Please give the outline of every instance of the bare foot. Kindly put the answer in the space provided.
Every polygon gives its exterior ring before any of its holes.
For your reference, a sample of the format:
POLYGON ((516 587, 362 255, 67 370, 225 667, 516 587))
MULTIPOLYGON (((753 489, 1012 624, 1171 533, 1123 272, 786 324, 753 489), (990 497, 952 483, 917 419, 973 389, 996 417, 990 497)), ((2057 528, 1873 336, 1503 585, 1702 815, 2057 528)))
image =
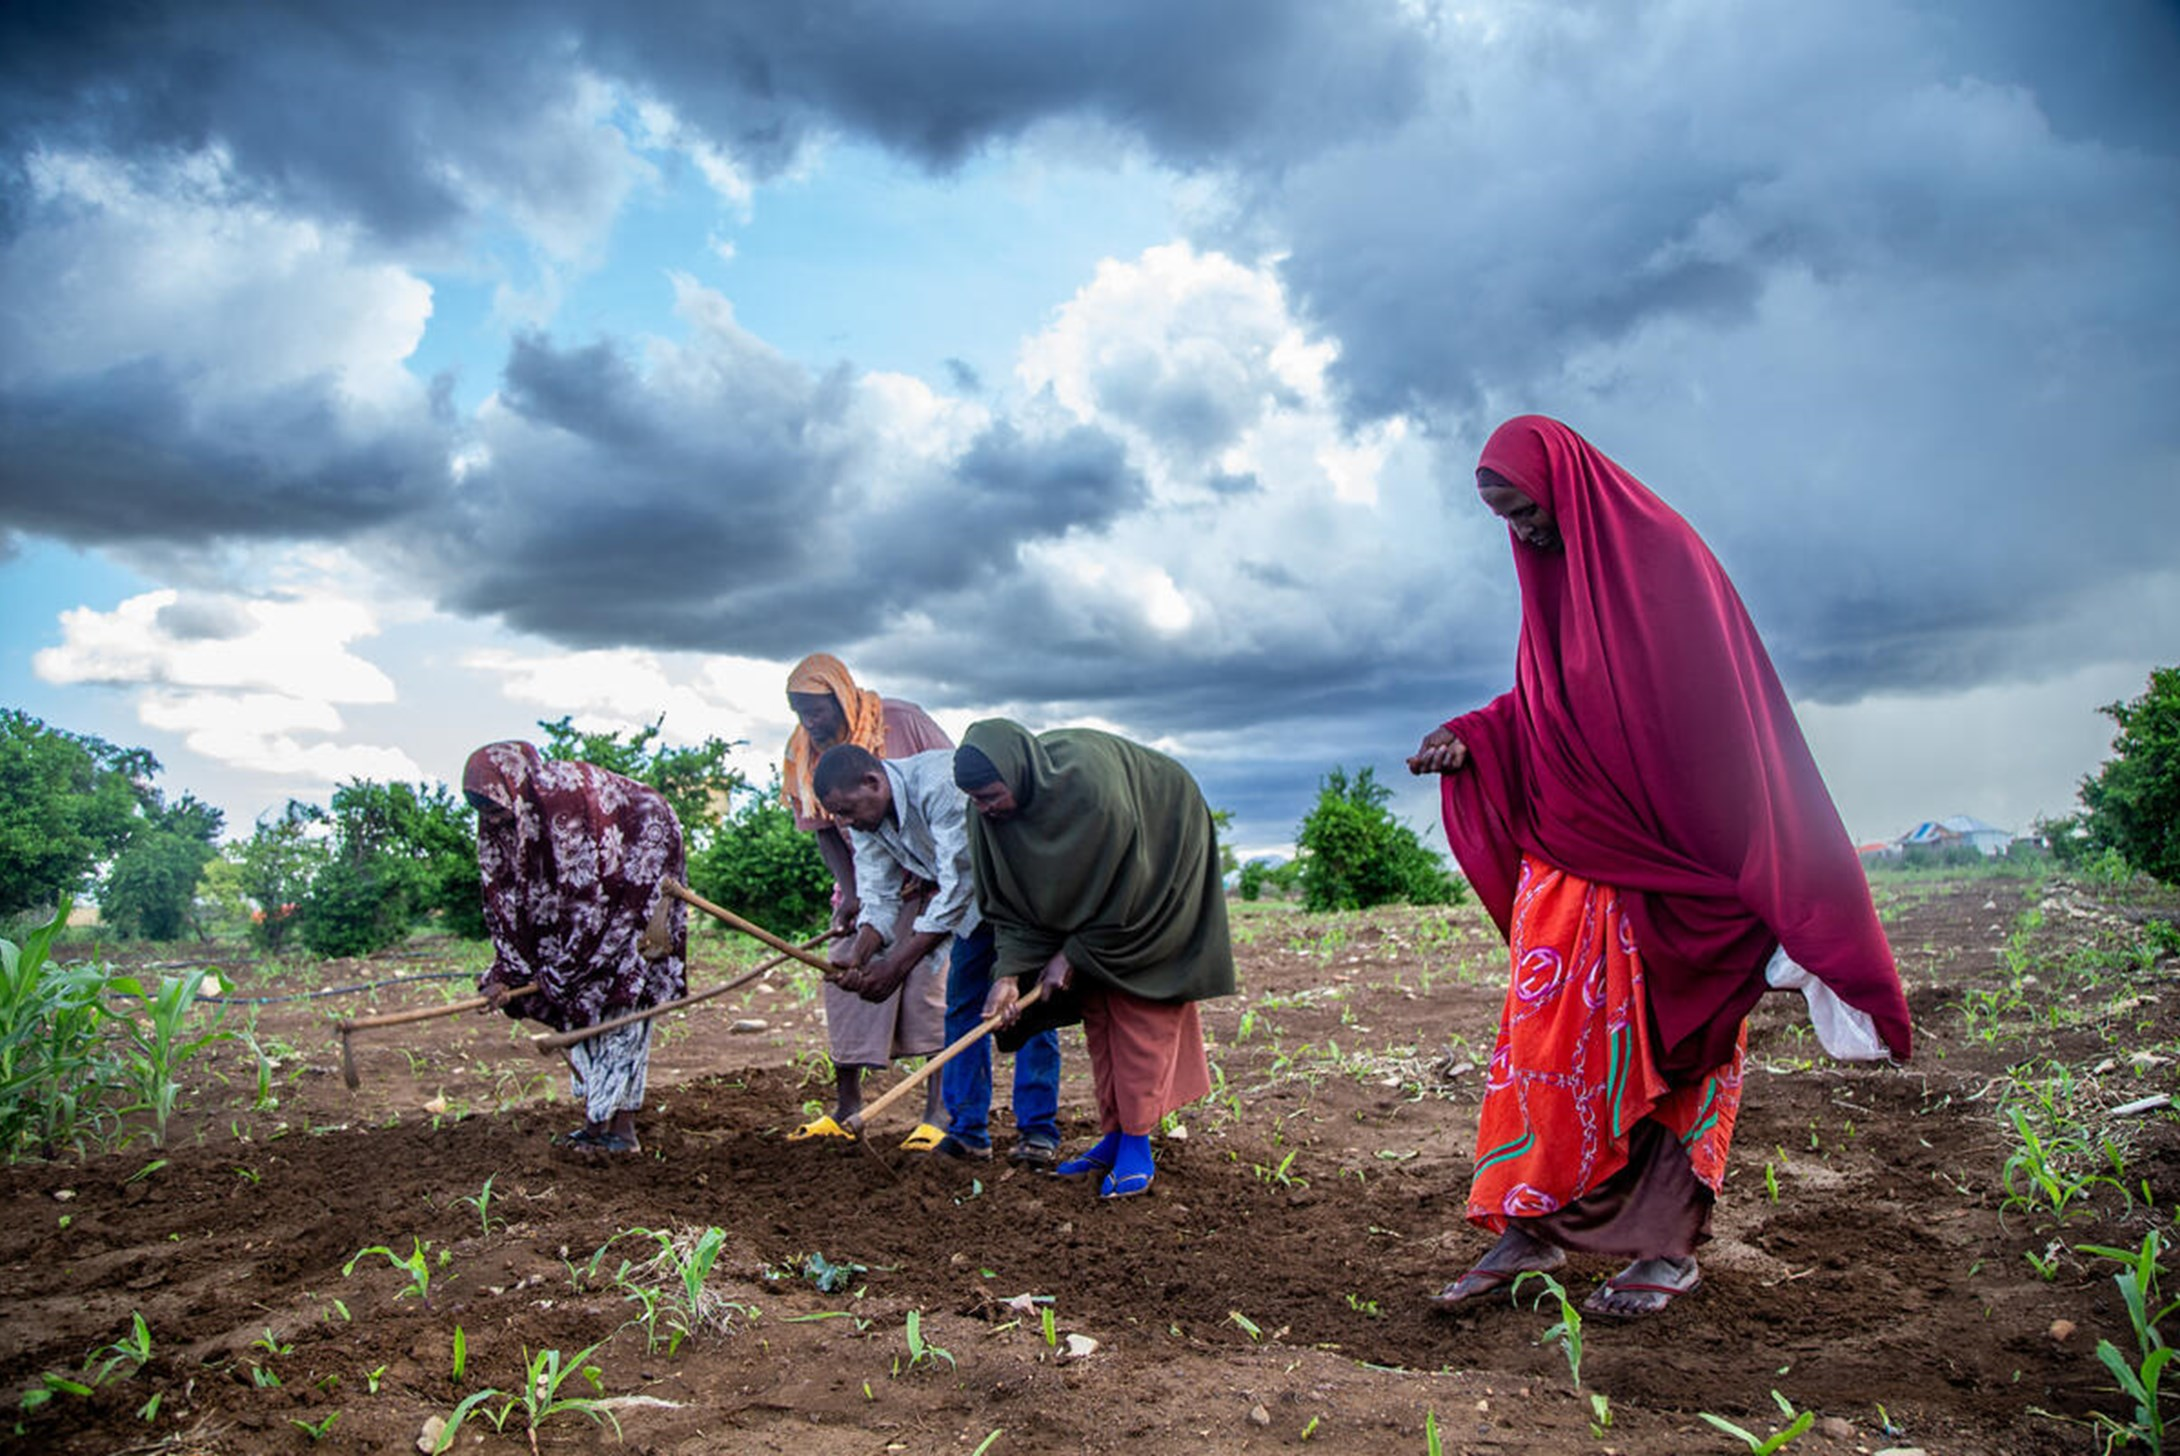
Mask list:
POLYGON ((1700 1285, 1700 1273, 1695 1258, 1682 1259, 1660 1258, 1637 1259, 1604 1283, 1585 1300, 1582 1307, 1586 1313, 1620 1317, 1641 1317, 1662 1311, 1674 1298, 1693 1291, 1700 1285))
POLYGON ((1565 1264, 1565 1251, 1531 1236, 1516 1227, 1510 1227, 1476 1265, 1443 1288, 1430 1302, 1440 1308, 1453 1308, 1508 1287, 1525 1271, 1550 1272, 1565 1264))

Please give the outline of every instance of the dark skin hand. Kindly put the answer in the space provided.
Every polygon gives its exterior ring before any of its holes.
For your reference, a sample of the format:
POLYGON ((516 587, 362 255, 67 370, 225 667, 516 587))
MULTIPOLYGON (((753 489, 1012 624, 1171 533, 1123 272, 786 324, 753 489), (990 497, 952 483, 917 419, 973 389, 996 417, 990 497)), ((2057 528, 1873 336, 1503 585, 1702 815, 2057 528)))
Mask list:
POLYGON ((842 970, 829 978, 836 985, 873 1003, 881 1002, 898 990, 930 953, 951 937, 945 932, 914 931, 913 923, 937 887, 915 880, 907 890, 893 929, 892 948, 880 954, 884 939, 873 925, 860 926, 852 939, 836 945, 828 959, 842 970))
POLYGON ((1429 773, 1445 774, 1457 771, 1465 766, 1468 760, 1466 745, 1449 729, 1442 726, 1432 730, 1424 736, 1416 752, 1406 760, 1409 771, 1417 775, 1429 773))
MULTIPOLYGON (((1021 993, 1015 978, 1001 977, 993 983, 983 1009, 983 1018, 988 1021, 997 1016, 1002 1027, 1011 1027, 1020 1019, 1021 993)), ((1063 951, 1054 955, 1039 974, 1037 984, 1044 1000, 1049 1001, 1071 987, 1075 971, 1063 951)))

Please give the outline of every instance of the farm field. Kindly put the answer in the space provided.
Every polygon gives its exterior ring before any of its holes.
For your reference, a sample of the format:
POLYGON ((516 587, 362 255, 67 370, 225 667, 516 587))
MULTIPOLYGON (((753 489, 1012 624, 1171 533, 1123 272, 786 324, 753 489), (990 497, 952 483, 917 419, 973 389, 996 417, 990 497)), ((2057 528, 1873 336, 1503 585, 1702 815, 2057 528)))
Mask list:
MULTIPOLYGON (((2103 1450, 2097 1417, 2135 1418, 2097 1344, 2141 1362, 2109 1249, 2171 1239, 2180 1198, 2180 1118, 2113 1112, 2180 1081, 2180 963, 2155 928, 2180 897, 1999 876, 1879 876, 1878 899, 1908 983, 1919 1054, 1905 1070, 1836 1065, 1820 1056, 1797 997, 1768 997, 1751 1023, 1748 1089, 1701 1288, 1652 1321, 1582 1323, 1578 1387, 1550 1298, 1438 1314, 1425 1301, 1487 1245, 1461 1218, 1476 1113, 1504 982, 1503 947, 1477 908, 1314 916, 1275 906, 1236 906, 1242 994, 1205 1008, 1219 1086, 1164 1143, 1154 1195, 1107 1207, 1085 1186, 916 1158, 893 1148, 913 1118, 883 1120, 877 1161, 854 1148, 783 1140, 830 1085, 811 982, 788 973, 679 1017, 654 1056, 642 1155, 603 1166, 555 1152, 548 1139, 577 1120, 561 1070, 507 1020, 463 1016, 357 1036, 360 1090, 344 1087, 330 1019, 466 993, 460 981, 261 1007, 251 1043, 215 1042, 190 1064, 168 1143, 0 1169, 0 1445, 27 1452, 415 1452, 429 1422, 466 1410, 450 1449, 495 1454, 610 1449, 650 1452, 1347 1452, 1726 1453, 1749 1449, 1704 1412, 1764 1435, 1788 1424, 1778 1398, 1819 1418, 1789 1451, 2042 1456, 2103 1450), (14 1411, 49 1372, 96 1388, 14 1411), (674 1264, 714 1256, 695 1302, 674 1264), (117 1357, 141 1316, 150 1358, 117 1357)), ((401 959, 262 969, 226 947, 158 947, 158 959, 216 960, 244 996, 479 962, 479 950, 420 940, 401 959)), ((1062 1113, 1072 1143, 1095 1133, 1086 1059, 1070 1032, 1062 1113)), ((730 975, 740 947, 708 932, 692 937, 692 990, 730 975)), ((1579 1257, 1562 1276, 1575 1299, 1614 1265, 1579 1257)))

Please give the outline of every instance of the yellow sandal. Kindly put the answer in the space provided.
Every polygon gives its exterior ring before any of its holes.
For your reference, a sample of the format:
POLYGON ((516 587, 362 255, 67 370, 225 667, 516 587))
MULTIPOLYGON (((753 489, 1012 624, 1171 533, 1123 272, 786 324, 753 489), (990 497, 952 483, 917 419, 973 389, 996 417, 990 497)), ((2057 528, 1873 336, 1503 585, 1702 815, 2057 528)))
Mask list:
POLYGON ((826 1115, 801 1126, 786 1134, 786 1140, 791 1143, 822 1138, 835 1138, 853 1140, 854 1134, 841 1126, 831 1116, 826 1115))
POLYGON ((942 1130, 928 1123, 920 1123, 900 1144, 901 1149, 913 1152, 929 1152, 936 1148, 945 1135, 942 1130))

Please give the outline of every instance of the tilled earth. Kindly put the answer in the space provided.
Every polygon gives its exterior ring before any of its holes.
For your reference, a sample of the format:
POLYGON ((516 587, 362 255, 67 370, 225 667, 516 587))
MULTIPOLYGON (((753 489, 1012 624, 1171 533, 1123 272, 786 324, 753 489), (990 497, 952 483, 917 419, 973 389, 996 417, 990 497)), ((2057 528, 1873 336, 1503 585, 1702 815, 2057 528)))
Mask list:
MULTIPOLYGON (((1839 1066, 1821 1057, 1795 998, 1769 997, 1751 1025, 1749 1086, 1702 1288, 1650 1321, 1583 1323, 1579 1389, 1544 1308, 1506 1300, 1452 1318, 1426 1298, 1486 1247, 1461 1218, 1478 1099, 1503 985, 1502 946, 1476 908, 1316 917, 1277 907, 1236 907, 1243 992, 1206 1009, 1220 1085, 1164 1142, 1153 1196, 1101 1206, 1091 1189, 1009 1169, 941 1164, 894 1148, 913 1118, 884 1119, 874 1149, 784 1141, 828 1087, 822 1021, 808 981, 785 977, 685 1014, 654 1055, 643 1154, 604 1165, 572 1159, 549 1142, 577 1113, 521 1025, 468 1015, 358 1036, 359 1091, 343 1087, 330 1018, 436 1002, 433 985, 259 1007, 254 1036, 273 1059, 266 1092, 247 1044, 217 1043, 194 1063, 170 1142, 0 1171, 0 1388, 9 1399, 147 1323, 151 1362, 0 1424, 11 1449, 45 1452, 403 1452, 480 1389, 453 1448, 484 1453, 611 1449, 614 1428, 573 1407, 530 1418, 516 1399, 544 1350, 570 1370, 559 1398, 611 1399, 626 1448, 643 1452, 1426 1451, 1428 1422, 1447 1452, 1732 1452, 1742 1445, 1699 1419, 1709 1411, 1763 1434, 1785 1422, 1773 1392, 1822 1418, 1795 1452, 2076 1453, 2101 1449, 2094 1416, 2131 1414, 2094 1352, 2100 1338, 2136 1348, 2107 1260, 2080 1245, 2135 1246, 2180 1203, 2180 1119, 2110 1110, 2173 1086, 2180 1039, 2171 958, 2134 957, 2146 904, 2028 880, 1891 878, 1878 893, 1910 990, 1919 1054, 1906 1070, 1839 1066), (640 1267, 667 1234, 687 1246, 712 1227, 724 1232, 705 1292, 709 1322, 670 1350, 663 1304, 648 1340, 635 1287, 675 1287, 640 1267), (2017 1166, 2009 1105, 2100 1150, 2062 1224, 2017 1166), (384 1256, 411 1254, 422 1243, 428 1299, 384 1256)), ((246 995, 270 995, 455 962, 454 947, 384 962, 264 969, 231 948, 205 947, 246 995)), ((1072 1142, 1095 1134, 1079 1032, 1068 1034, 1063 1115, 1072 1142)), ((694 946, 693 987, 727 977, 738 947, 704 935, 694 946)), ((1563 1277, 1577 1298, 1612 1266, 1579 1259, 1563 1277)))

